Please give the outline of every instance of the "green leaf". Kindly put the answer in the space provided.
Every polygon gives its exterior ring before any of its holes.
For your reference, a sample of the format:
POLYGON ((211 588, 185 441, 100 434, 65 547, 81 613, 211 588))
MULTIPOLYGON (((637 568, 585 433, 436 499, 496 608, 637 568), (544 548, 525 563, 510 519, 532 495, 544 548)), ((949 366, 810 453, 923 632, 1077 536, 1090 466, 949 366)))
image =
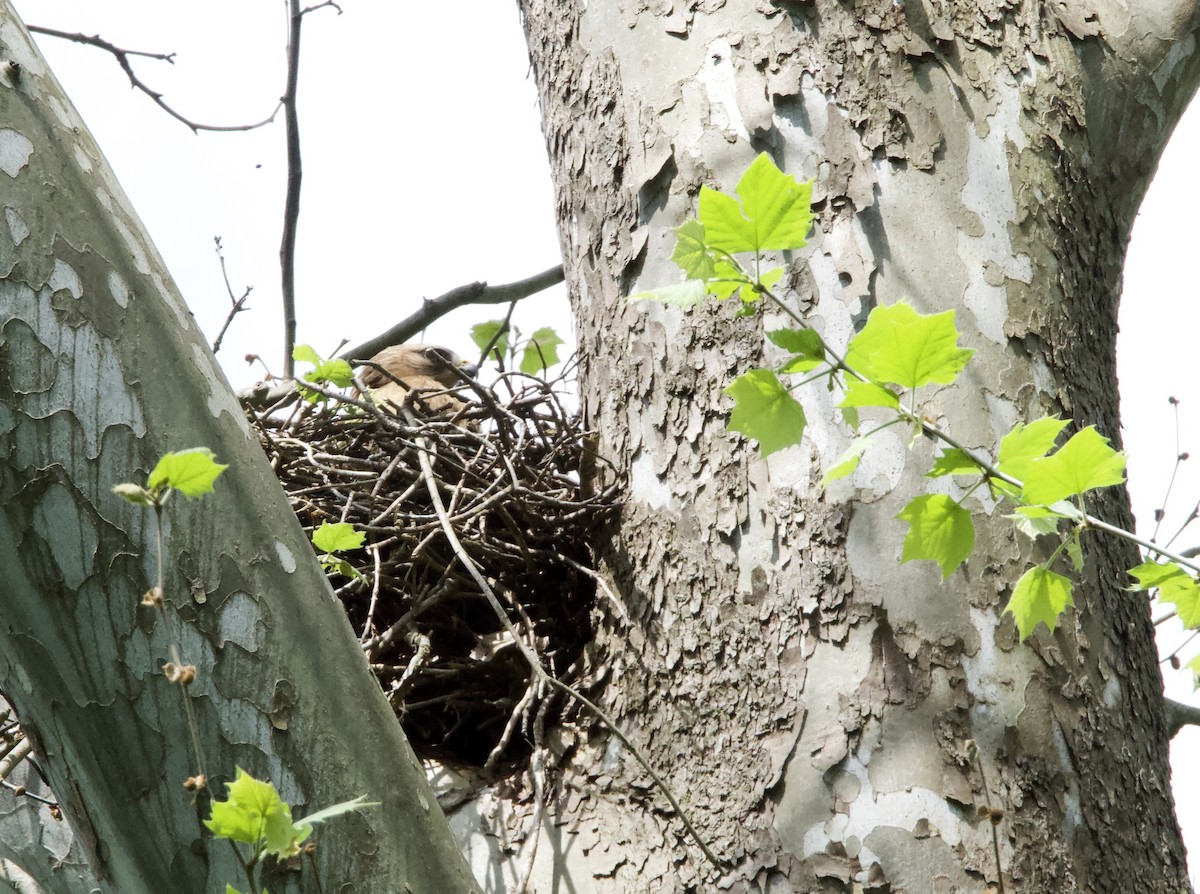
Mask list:
MULTIPOLYGON (((293 359, 313 364, 313 369, 302 375, 301 380, 314 385, 328 383, 340 388, 350 387, 353 383, 353 371, 348 362, 337 358, 323 360, 310 345, 297 345, 293 350, 293 359)), ((298 388, 307 401, 314 402, 320 396, 299 386, 298 388)))
POLYGON ((273 785, 256 779, 238 767, 236 781, 226 784, 228 800, 212 802, 210 818, 204 823, 215 836, 249 844, 257 851, 261 849, 284 857, 298 852, 300 843, 307 837, 312 829, 300 829, 292 823, 290 807, 281 800, 273 785))
POLYGON ((1029 424, 1019 423, 1002 439, 997 458, 997 468, 1006 474, 1023 481, 1030 462, 1042 458, 1052 449, 1059 434, 1070 421, 1044 416, 1029 424))
POLYGON ((225 894, 243 894, 240 891, 227 883, 226 886, 225 894))
POLYGON ((556 348, 564 342, 552 327, 542 327, 534 332, 525 348, 520 365, 520 371, 528 375, 535 375, 554 366, 560 362, 556 348))
POLYGON ((977 475, 981 473, 981 468, 970 456, 965 450, 956 447, 945 450, 935 461, 934 465, 925 477, 936 478, 948 475, 977 475))
POLYGON ((1082 494, 1091 489, 1124 483, 1125 456, 1111 448, 1107 439, 1100 435, 1091 425, 1073 435, 1070 440, 1051 456, 1030 461, 1025 471, 1023 496, 1028 503, 1048 505, 1073 496, 1082 494))
POLYGON ((970 514, 946 494, 931 494, 915 497, 897 516, 911 526, 905 538, 901 562, 919 559, 933 560, 941 566, 944 581, 969 556, 974 547, 974 528, 970 514))
POLYGON ((212 492, 215 480, 229 465, 215 462, 215 454, 207 448, 202 447, 164 454, 150 474, 148 481, 148 490, 156 494, 167 488, 177 490, 189 499, 199 497, 212 492))
POLYGON ((136 505, 149 506, 155 505, 152 495, 144 488, 138 485, 131 483, 121 483, 112 487, 112 492, 120 496, 128 502, 136 505))
POLYGON ((1069 606, 1073 605, 1072 584, 1068 579, 1040 565, 1030 569, 1019 579, 1005 611, 1013 615, 1018 627, 1020 637, 1023 641, 1032 633, 1039 623, 1045 623, 1051 632, 1056 628, 1060 614, 1069 606))
POLYGON ((702 187, 699 200, 699 216, 710 248, 732 253, 795 249, 804 246, 812 218, 811 207, 812 181, 801 183, 780 171, 766 153, 761 153, 738 181, 737 193, 742 202, 707 187, 702 187))
POLYGON ((1037 506, 1019 506, 1014 514, 1005 516, 1013 520, 1018 530, 1031 539, 1035 539, 1039 536, 1057 533, 1060 521, 1068 516, 1045 507, 1037 506))
POLYGON ((899 398, 895 393, 881 386, 853 377, 848 377, 846 383, 846 391, 842 401, 837 405, 842 408, 851 407, 876 407, 899 408, 899 398))
POLYGON ((1157 588, 1173 579, 1190 578, 1186 571, 1178 564, 1170 561, 1160 563, 1148 560, 1126 572, 1138 580, 1138 585, 1130 589, 1137 591, 1143 591, 1157 588))
POLYGON ((292 356, 294 361, 305 362, 313 364, 314 366, 320 364, 321 358, 311 346, 306 344, 294 345, 292 356))
POLYGON ((782 278, 785 272, 784 266, 779 266, 770 269, 762 273, 759 278, 759 285, 765 290, 772 290, 782 278))
POLYGON ((824 344, 819 334, 814 329, 784 329, 767 332, 767 336, 773 343, 794 355, 783 368, 783 372, 788 373, 809 371, 825 362, 825 351, 824 344))
POLYGON ((696 218, 691 218, 675 230, 677 241, 672 258, 690 279, 709 280, 716 276, 716 262, 706 241, 704 226, 696 218))
POLYGON ((974 352, 957 346, 958 332, 954 324, 954 310, 932 315, 920 315, 906 302, 898 302, 890 306, 877 306, 872 310, 862 331, 849 342, 846 364, 865 377, 886 384, 895 384, 911 390, 932 383, 948 384, 954 381, 974 352))
POLYGON ((365 541, 365 533, 354 529, 352 524, 343 522, 333 523, 323 521, 319 527, 312 533, 312 540, 317 549, 324 553, 333 553, 361 549, 365 541))
MULTIPOLYGON (((504 320, 493 320, 479 323, 473 326, 470 331, 470 337, 479 350, 483 351, 501 331, 505 326, 504 320)), ((498 357, 502 357, 508 353, 508 332, 504 331, 497 339, 493 349, 498 357)))
POLYGON ((1139 581, 1139 586, 1133 589, 1144 590, 1157 588, 1160 601, 1175 605, 1177 614, 1187 630, 1200 627, 1200 584, 1180 566, 1173 562, 1156 563, 1152 561, 1147 561, 1128 572, 1139 581))
POLYGON ((644 300, 654 301, 673 306, 686 307, 701 303, 708 293, 705 287, 705 283, 699 280, 690 279, 681 283, 638 292, 627 298, 629 302, 644 300))
POLYGON ((761 455, 765 457, 776 451, 800 443, 806 422, 803 408, 781 384, 773 372, 766 370, 751 370, 735 379, 723 392, 734 399, 735 405, 727 427, 759 441, 761 455))
POLYGON ((820 486, 824 490, 831 482, 850 476, 856 469, 859 464, 862 455, 873 440, 868 436, 863 436, 855 439, 839 458, 836 464, 826 472, 821 481, 820 486))
POLYGON ((1064 548, 1076 572, 1081 572, 1083 569, 1084 561, 1081 543, 1078 530, 1075 530, 1068 538, 1064 546, 1064 548))
POLYGON ((748 275, 736 265, 724 257, 717 257, 716 262, 716 271, 713 279, 709 280, 705 285, 707 293, 714 296, 719 300, 726 300, 736 292, 752 284, 748 275))

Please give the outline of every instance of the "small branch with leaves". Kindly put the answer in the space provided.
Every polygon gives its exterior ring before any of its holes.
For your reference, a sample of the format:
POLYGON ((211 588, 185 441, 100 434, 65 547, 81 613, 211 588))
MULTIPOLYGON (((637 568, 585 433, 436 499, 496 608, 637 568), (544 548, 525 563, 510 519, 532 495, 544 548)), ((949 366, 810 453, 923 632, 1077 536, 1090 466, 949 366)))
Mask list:
MULTIPOLYGON (((1156 591, 1160 601, 1172 604, 1187 629, 1200 628, 1200 563, 1103 520, 1088 512, 1089 493, 1125 482, 1125 457, 1090 425, 1077 431, 1059 446, 1059 438, 1072 420, 1046 417, 1017 425, 1001 439, 994 459, 964 446, 920 411, 921 389, 952 386, 975 352, 959 346, 953 311, 923 316, 905 302, 876 307, 841 355, 773 291, 784 272, 782 267, 764 269, 767 253, 802 248, 811 224, 811 181, 802 184, 779 170, 764 152, 750 166, 737 185, 737 197, 702 187, 698 215, 678 228, 674 259, 688 277, 683 283, 636 293, 629 300, 649 300, 685 307, 712 297, 722 301, 736 294, 747 307, 765 299, 796 323, 796 327, 767 332, 767 337, 789 355, 777 368, 749 370, 725 389, 735 404, 727 427, 757 440, 763 457, 802 442, 806 412, 791 390, 819 380, 843 394, 838 406, 851 427, 860 429, 859 411, 883 412, 886 419, 856 437, 823 477, 821 487, 852 474, 879 432, 896 424, 941 443, 943 450, 925 477, 970 480, 961 497, 938 493, 915 496, 897 515, 909 525, 900 561, 925 560, 937 562, 944 580, 967 561, 975 546, 974 521, 964 502, 980 488, 1014 507, 1009 519, 1028 537, 1054 536, 1060 539, 1050 558, 1025 572, 1015 584, 1005 611, 1013 616, 1023 640, 1041 623, 1052 631, 1073 601, 1071 580, 1053 568, 1063 558, 1078 572, 1083 569, 1082 538, 1096 531, 1139 545, 1148 559, 1130 570, 1133 591, 1156 591), (786 387, 780 377, 801 377, 786 387)), ((1200 671, 1200 656, 1191 663, 1200 671)))

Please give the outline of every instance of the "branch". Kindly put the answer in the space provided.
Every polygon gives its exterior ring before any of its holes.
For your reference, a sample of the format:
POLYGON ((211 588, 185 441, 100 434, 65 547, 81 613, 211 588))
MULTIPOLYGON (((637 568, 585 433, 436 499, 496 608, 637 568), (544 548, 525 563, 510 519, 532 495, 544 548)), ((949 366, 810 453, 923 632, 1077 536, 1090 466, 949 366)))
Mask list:
POLYGON ((1200 726, 1200 706, 1191 705, 1167 698, 1164 701, 1164 712, 1167 723, 1169 738, 1174 738, 1184 725, 1200 726))
MULTIPOLYGON (((474 282, 457 287, 433 299, 424 299, 420 309, 385 332, 342 353, 341 359, 360 361, 373 356, 386 347, 402 343, 451 311, 470 304, 498 304, 523 299, 564 281, 563 269, 560 265, 528 278, 512 283, 490 286, 483 282, 474 282)), ((262 384, 238 392, 237 397, 243 407, 258 409, 272 406, 295 392, 291 378, 278 380, 273 384, 262 384)))
POLYGON ((285 92, 281 102, 284 108, 287 158, 287 182, 280 253, 282 302, 284 321, 284 343, 283 372, 286 379, 294 376, 294 360, 292 354, 295 344, 297 325, 295 303, 295 244, 300 205, 300 194, 302 178, 301 150, 297 109, 297 94, 303 12, 298 0, 288 0, 289 16, 289 35, 287 53, 287 76, 285 92))
POLYGON ((562 264, 526 279, 506 284, 490 286, 485 282, 474 282, 457 287, 433 299, 424 299, 420 309, 385 332, 342 353, 341 358, 346 360, 367 358, 392 345, 403 343, 429 325, 457 308, 472 304, 500 304, 525 298, 565 281, 562 264))
POLYGON ((35 25, 27 25, 27 31, 99 48, 113 55, 129 79, 132 87, 142 92, 169 115, 196 133, 201 131, 220 132, 241 132, 259 128, 273 122, 282 103, 278 104, 269 117, 254 123, 238 125, 210 125, 194 121, 181 114, 164 101, 163 94, 152 89, 139 78, 133 70, 130 57, 137 56, 174 64, 175 54, 152 53, 119 47, 96 35, 86 35, 82 33, 72 33, 35 25))

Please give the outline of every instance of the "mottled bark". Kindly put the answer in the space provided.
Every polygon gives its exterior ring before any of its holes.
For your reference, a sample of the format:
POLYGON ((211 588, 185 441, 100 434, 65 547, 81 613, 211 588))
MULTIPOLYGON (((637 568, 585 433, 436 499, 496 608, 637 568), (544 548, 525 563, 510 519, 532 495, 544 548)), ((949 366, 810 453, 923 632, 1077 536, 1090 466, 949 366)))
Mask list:
MULTIPOLYGON (((121 892, 216 891, 246 883, 228 845, 202 834, 209 799, 185 792, 182 781, 197 770, 180 692, 159 671, 173 639, 199 672, 191 693, 210 784, 221 797, 237 766, 275 783, 297 816, 364 793, 384 806, 336 820, 318 831, 315 862, 293 876, 287 890, 454 891, 473 887, 443 819, 271 470, 210 352, 104 159, 6 2, 0 2, 0 685, 16 709, 100 890, 121 892), (140 481, 163 451, 206 445, 230 466, 212 495, 196 503, 173 497, 166 511, 166 623, 137 603, 156 578, 152 516, 110 492, 117 482, 140 481)), ((37 811, 0 794, 3 855, 50 891, 76 892, 89 884, 75 866, 55 863, 70 850, 37 811)))
MULTIPOLYGON (((1160 151, 1197 81, 1193 4, 989 2, 701 2, 521 0, 555 181, 566 271, 578 317, 585 408, 606 453, 629 477, 629 503, 603 548, 607 571, 633 622, 603 617, 594 666, 605 704, 670 781, 730 870, 722 878, 689 847, 635 766, 600 728, 566 755, 552 814, 543 825, 539 866, 566 891, 978 891, 998 876, 990 825, 976 817, 981 806, 1001 807, 1000 868, 1011 891, 1179 892, 1188 882, 1170 797, 1160 680, 1145 602, 1122 591, 1133 551, 1092 540, 1075 608, 1057 631, 1021 645, 1003 607, 1017 578, 1039 555, 1000 518, 980 522, 976 555, 944 585, 929 563, 898 564, 904 526, 894 514, 917 491, 933 446, 885 433, 851 480, 822 493, 815 483, 851 438, 822 389, 806 393, 810 424, 805 445, 760 461, 749 444, 726 431, 724 387, 734 375, 773 356, 762 333, 783 323, 769 310, 738 320, 733 302, 690 309, 625 304, 630 291, 675 281, 671 229, 691 213, 701 184, 728 189, 760 150, 799 177, 814 177, 817 221, 810 248, 789 259, 791 298, 831 343, 840 347, 873 305, 906 298, 927 312, 953 308, 975 355, 965 385, 932 399, 928 409, 966 443, 990 448, 1014 422, 1058 412, 1118 438, 1113 339, 1123 257, 1132 219, 1160 151), (977 744, 987 785, 970 755, 977 744)), ((1130 524, 1124 496, 1094 507, 1105 519, 1130 524)), ((464 814, 459 827, 486 844, 489 825, 464 814)))

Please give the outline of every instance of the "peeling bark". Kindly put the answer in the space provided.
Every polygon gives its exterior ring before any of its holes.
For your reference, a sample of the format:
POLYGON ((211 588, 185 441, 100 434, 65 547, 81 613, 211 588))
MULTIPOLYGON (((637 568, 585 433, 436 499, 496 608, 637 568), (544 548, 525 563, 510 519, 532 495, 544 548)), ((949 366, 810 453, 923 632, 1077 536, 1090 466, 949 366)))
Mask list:
MULTIPOLYGON (((894 514, 918 488, 931 447, 885 434, 852 479, 822 494, 815 483, 850 440, 826 394, 809 393, 807 443, 762 461, 724 425, 729 406, 721 388, 752 364, 774 359, 762 333, 783 323, 769 312, 739 320, 731 303, 689 309, 625 304, 625 294, 674 281, 672 229, 691 213, 701 184, 729 190, 759 150, 799 177, 814 177, 817 222, 810 248, 789 260, 794 298, 827 340, 841 346, 874 305, 906 298, 925 311, 954 310, 976 355, 966 384, 928 404, 968 444, 991 447, 1014 422, 1057 412, 1119 438, 1113 352, 1121 268, 1132 220, 1157 158, 1200 75, 1194 4, 1080 2, 765 2, 639 0, 521 1, 555 183, 567 279, 577 315, 586 414, 629 482, 629 502, 604 551, 607 572, 633 622, 603 617, 594 659, 605 705, 671 783, 730 870, 721 877, 697 857, 633 763, 599 727, 563 758, 554 813, 539 832, 541 876, 580 891, 977 891, 998 877, 990 824, 977 818, 980 807, 1001 807, 999 868, 1013 891, 1179 892, 1188 882, 1170 797, 1159 671, 1145 603, 1121 590, 1133 551, 1093 540, 1075 608, 1057 631, 1021 645, 1003 607, 1017 578, 1039 555, 1000 518, 981 522, 975 557, 944 585, 932 568, 898 564, 903 527, 894 514)), ((480 804, 511 818, 522 804, 493 791, 456 821, 474 848, 496 833, 480 804)), ((1093 507, 1110 521, 1131 522, 1124 495, 1093 507)))
POLYGON ((472 890, 472 884, 419 768, 235 399, 113 174, 7 3, 0 6, 0 678, 71 825, 73 844, 39 812, 0 790, 1 855, 48 891, 214 891, 245 880, 229 846, 201 833, 209 799, 183 791, 183 780, 198 771, 179 690, 160 673, 172 640, 199 672, 191 693, 211 787, 221 797, 237 766, 274 783, 299 816, 363 793, 384 806, 322 826, 314 863, 289 879, 288 890, 343 890, 472 890), (156 579, 151 516, 111 493, 113 484, 143 479, 162 452, 204 445, 231 464, 213 495, 199 502, 173 499, 166 513, 167 623, 139 608, 139 598, 156 579), (88 857, 90 876, 76 865, 80 852, 88 857))

